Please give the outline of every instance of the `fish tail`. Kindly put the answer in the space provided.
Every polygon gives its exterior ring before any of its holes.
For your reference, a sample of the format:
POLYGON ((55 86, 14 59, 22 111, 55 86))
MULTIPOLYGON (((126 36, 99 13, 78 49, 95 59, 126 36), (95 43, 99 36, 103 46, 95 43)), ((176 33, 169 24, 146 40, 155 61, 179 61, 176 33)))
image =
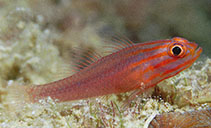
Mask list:
POLYGON ((19 106, 20 109, 21 108, 27 103, 32 103, 32 99, 31 96, 27 90, 28 90, 32 87, 31 86, 27 86, 27 85, 22 86, 14 85, 15 86, 10 86, 7 88, 8 92, 7 96, 6 97, 6 103, 8 104, 8 108, 13 110, 17 110, 19 106))

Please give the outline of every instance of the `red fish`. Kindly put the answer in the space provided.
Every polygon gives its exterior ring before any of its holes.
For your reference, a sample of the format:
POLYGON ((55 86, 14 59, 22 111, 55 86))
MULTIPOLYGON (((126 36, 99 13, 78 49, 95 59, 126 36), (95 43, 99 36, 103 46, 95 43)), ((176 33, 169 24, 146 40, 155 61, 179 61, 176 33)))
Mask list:
POLYGON ((135 44, 130 41, 130 44, 124 40, 119 40, 118 51, 111 54, 98 59, 94 62, 90 64, 86 67, 73 75, 63 79, 54 82, 36 86, 20 86, 12 89, 16 91, 16 99, 21 95, 26 100, 32 102, 36 102, 40 99, 45 98, 49 96, 53 99, 58 99, 59 102, 69 101, 101 96, 112 94, 117 94, 126 92, 134 90, 139 90, 135 94, 141 93, 147 89, 154 86, 163 80, 176 75, 177 74, 191 66, 194 62, 200 55, 202 51, 201 47, 197 48, 198 45, 183 38, 175 37, 175 38, 135 44))

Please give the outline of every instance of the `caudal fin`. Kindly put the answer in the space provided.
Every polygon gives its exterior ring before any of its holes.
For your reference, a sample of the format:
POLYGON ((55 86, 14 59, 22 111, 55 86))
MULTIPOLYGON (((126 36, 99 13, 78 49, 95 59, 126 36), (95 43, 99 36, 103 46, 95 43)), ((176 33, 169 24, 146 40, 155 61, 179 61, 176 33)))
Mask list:
POLYGON ((20 108, 24 106, 23 105, 27 103, 31 103, 30 95, 27 90, 30 89, 31 86, 19 86, 17 85, 13 86, 14 85, 10 86, 7 88, 8 92, 6 99, 6 103, 8 104, 9 109, 14 109, 12 108, 18 109, 20 106, 20 108))

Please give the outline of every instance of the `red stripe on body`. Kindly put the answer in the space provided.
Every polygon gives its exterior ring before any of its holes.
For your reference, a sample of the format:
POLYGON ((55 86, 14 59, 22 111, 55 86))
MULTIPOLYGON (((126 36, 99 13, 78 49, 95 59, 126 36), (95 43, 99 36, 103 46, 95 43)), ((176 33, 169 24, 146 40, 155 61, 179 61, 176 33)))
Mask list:
MULTIPOLYGON (((190 64, 196 60, 200 55, 198 55, 192 59, 189 60, 185 62, 184 63, 179 65, 172 69, 168 70, 161 74, 163 75, 160 75, 160 73, 157 73, 153 75, 147 80, 146 79, 146 83, 149 82, 159 76, 163 77, 164 76, 170 73, 182 68, 183 67, 184 67, 189 64, 190 64)), ((185 69, 189 67, 190 66, 186 67, 185 69)))
POLYGON ((149 57, 138 62, 133 64, 132 66, 135 67, 138 65, 139 65, 150 60, 158 58, 162 56, 164 56, 168 55, 166 51, 164 52, 162 52, 155 55, 149 57))

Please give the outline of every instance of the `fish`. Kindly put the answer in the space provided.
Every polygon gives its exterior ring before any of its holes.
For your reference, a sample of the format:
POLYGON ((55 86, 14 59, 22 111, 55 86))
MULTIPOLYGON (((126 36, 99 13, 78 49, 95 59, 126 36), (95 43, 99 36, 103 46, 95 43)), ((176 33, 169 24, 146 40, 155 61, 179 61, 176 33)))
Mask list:
POLYGON ((97 55, 89 56, 86 57, 77 64, 79 71, 72 75, 57 81, 52 82, 45 84, 40 85, 22 86, 11 86, 10 91, 13 96, 9 96, 18 100, 22 100, 26 102, 34 103, 39 102, 40 99, 44 99, 50 97, 58 102, 65 102, 84 99, 95 97, 105 96, 111 94, 118 94, 127 92, 134 91, 133 95, 130 97, 134 97, 134 95, 138 95, 144 92, 148 89, 153 87, 162 81, 168 78, 172 77, 176 75, 182 71, 188 68, 195 62, 202 52, 202 48, 197 46, 199 45, 194 42, 191 42, 186 39, 179 37, 173 37, 175 38, 141 43, 133 43, 132 41, 124 39, 116 39, 117 44, 119 44, 115 46, 116 51, 108 55, 101 57, 97 55))
POLYGON ((150 123, 148 128, 210 128, 211 126, 211 119, 210 121, 211 115, 211 108, 208 108, 200 110, 187 111, 182 113, 178 112, 176 112, 164 113, 156 116, 150 123))

